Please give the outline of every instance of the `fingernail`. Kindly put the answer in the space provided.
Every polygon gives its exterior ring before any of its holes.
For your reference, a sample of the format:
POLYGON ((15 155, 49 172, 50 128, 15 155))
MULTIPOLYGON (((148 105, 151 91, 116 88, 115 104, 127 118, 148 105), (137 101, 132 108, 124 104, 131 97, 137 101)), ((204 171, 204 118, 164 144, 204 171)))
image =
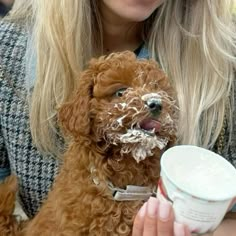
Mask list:
POLYGON ((159 216, 161 220, 165 221, 169 219, 170 212, 171 206, 169 202, 165 201, 161 201, 160 203, 159 210, 159 216))
POLYGON ((174 222, 174 235, 177 236, 185 236, 185 232, 184 225, 180 224, 176 222, 174 222))
POLYGON ((157 216, 158 203, 159 203, 157 198, 151 197, 150 197, 147 203, 147 212, 149 217, 153 217, 152 218, 157 216))
POLYGON ((138 213, 138 214, 140 218, 144 218, 146 211, 147 202, 146 201, 140 209, 138 213))

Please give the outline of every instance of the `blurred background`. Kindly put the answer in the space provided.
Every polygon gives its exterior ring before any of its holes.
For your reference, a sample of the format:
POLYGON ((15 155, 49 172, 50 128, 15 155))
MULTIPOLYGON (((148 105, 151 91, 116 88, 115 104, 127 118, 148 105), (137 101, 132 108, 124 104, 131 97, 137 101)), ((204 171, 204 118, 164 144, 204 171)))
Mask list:
POLYGON ((14 2, 14 0, 0 0, 0 18, 4 17, 8 12, 11 8, 14 2))

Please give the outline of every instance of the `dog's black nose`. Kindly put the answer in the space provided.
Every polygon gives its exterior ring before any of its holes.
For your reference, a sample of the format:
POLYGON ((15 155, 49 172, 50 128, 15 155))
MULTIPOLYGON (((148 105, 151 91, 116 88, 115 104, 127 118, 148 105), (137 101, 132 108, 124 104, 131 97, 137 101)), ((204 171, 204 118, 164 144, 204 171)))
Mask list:
POLYGON ((146 104, 153 115, 157 115, 160 114, 160 113, 162 109, 162 103, 160 98, 149 98, 146 102, 146 104))

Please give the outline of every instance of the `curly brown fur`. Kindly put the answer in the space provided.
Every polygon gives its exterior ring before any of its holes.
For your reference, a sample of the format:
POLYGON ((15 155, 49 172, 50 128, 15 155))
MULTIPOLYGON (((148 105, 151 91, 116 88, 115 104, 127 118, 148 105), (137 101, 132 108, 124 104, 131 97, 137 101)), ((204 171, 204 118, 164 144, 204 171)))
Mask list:
POLYGON ((133 219, 143 201, 115 201, 108 186, 108 180, 116 187, 124 188, 128 185, 134 185, 155 187, 158 181, 160 168, 159 163, 161 152, 159 144, 153 146, 153 142, 167 140, 167 146, 175 142, 175 127, 177 116, 177 111, 173 97, 174 93, 165 75, 153 60, 137 60, 134 54, 129 52, 111 54, 110 56, 92 60, 87 70, 82 73, 79 79, 77 93, 71 101, 63 105, 59 111, 59 120, 63 128, 72 139, 68 150, 64 156, 64 162, 56 179, 53 188, 38 214, 29 223, 20 234, 25 236, 50 235, 64 236, 75 235, 104 235, 130 235, 131 233, 133 219), (162 101, 162 110, 151 112, 147 104, 149 97, 154 97, 162 101), (154 126, 152 132, 146 127, 152 125, 152 121, 157 121, 161 126, 157 133, 154 126), (137 143, 134 138, 138 131, 141 141, 137 143), (146 143, 149 137, 152 141, 146 143))
POLYGON ((17 181, 16 177, 12 175, 12 176, 8 177, 4 182, 0 184, 0 235, 3 236, 9 236, 16 235, 23 227, 26 223, 27 222, 18 222, 16 218, 13 214, 15 206, 16 197, 17 189, 17 181))

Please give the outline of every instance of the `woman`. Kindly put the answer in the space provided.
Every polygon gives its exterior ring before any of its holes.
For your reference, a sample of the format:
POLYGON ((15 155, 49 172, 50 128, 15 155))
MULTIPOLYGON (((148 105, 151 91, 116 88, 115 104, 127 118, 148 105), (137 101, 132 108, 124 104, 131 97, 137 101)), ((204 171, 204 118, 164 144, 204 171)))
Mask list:
MULTIPOLYGON (((236 166, 236 133, 232 131, 234 127, 232 120, 234 116, 232 103, 234 99, 233 86, 235 58, 235 38, 234 27, 230 11, 233 0, 178 0, 174 1, 162 0, 41 0, 16 0, 11 16, 0 24, 0 52, 2 75, 0 82, 0 161, 2 178, 9 174, 9 169, 20 178, 20 196, 24 209, 29 216, 33 216, 48 192, 55 176, 60 162, 59 158, 63 150, 63 140, 57 126, 56 119, 56 107, 68 100, 71 92, 76 87, 76 79, 90 58, 115 51, 132 50, 140 57, 149 57, 157 60, 168 75, 176 89, 180 108, 179 134, 178 132, 179 143, 199 145, 217 151, 230 161, 236 166)), ((165 236, 174 235, 190 235, 183 225, 173 224, 173 213, 170 204, 163 205, 155 199, 151 199, 141 209, 135 220, 133 235, 151 235, 165 236)))

